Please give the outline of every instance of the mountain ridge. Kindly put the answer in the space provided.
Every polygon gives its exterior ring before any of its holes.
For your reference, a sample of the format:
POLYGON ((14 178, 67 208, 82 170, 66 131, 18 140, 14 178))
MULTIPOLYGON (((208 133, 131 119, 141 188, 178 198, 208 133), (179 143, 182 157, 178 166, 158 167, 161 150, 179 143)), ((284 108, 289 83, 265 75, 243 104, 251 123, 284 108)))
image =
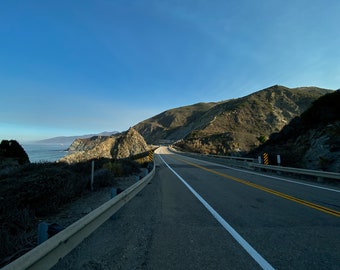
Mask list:
POLYGON ((274 85, 240 98, 232 99, 219 102, 201 103, 180 107, 165 111, 155 116, 138 123, 134 127, 145 139, 150 144, 156 144, 163 141, 167 141, 172 144, 177 141, 176 145, 185 150, 196 152, 204 153, 228 155, 232 154, 235 155, 245 153, 255 148, 261 144, 261 140, 258 138, 267 139, 274 132, 280 131, 290 120, 299 115, 309 107, 314 100, 327 93, 332 92, 332 90, 315 87, 306 87, 290 88, 278 85, 274 85))
POLYGON ((33 142, 36 143, 44 143, 49 144, 47 143, 66 144, 71 144, 75 139, 82 138, 89 138, 95 136, 108 136, 119 133, 118 131, 114 131, 110 132, 105 131, 97 134, 89 134, 74 136, 59 136, 45 139, 36 141, 33 142))
MULTIPOLYGON (((158 144, 171 143, 186 151, 197 152, 205 154, 232 155, 245 155, 260 146, 274 134, 280 132, 289 122, 303 113, 319 98, 335 91, 316 87, 306 87, 290 88, 278 85, 274 85, 243 97, 216 102, 203 102, 171 109, 163 112, 141 122, 129 129, 133 130, 145 140, 142 144, 158 144)), ((112 151, 119 148, 119 138, 125 133, 119 133, 111 136, 94 136, 85 139, 81 138, 75 139, 69 148, 70 153, 69 157, 74 163, 78 160, 101 157, 118 158, 112 151)), ((129 149, 129 145, 125 143, 124 149, 129 149)), ((139 139, 133 142, 136 148, 136 143, 139 139)))

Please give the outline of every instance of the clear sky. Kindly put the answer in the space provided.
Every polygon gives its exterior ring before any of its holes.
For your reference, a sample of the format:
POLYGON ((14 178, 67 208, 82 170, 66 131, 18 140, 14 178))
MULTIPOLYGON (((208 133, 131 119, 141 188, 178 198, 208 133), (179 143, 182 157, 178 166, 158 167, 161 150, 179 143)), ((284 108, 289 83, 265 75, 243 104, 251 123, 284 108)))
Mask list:
POLYGON ((138 0, 60 0, 56 1, 36 0, 1 0, 0 8, 0 139, 16 139, 20 141, 48 138, 63 135, 78 135, 108 131, 123 131, 143 120, 169 109, 201 102, 218 101, 241 97, 275 84, 291 87, 306 86, 316 86, 335 90, 340 87, 340 1, 336 0, 138 0))

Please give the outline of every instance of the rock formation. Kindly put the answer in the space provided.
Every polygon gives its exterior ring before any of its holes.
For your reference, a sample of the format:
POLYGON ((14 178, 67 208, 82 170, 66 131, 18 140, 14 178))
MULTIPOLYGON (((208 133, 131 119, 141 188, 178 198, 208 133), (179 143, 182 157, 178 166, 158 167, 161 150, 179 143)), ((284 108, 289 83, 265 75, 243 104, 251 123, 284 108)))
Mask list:
MULTIPOLYGON (((274 157, 278 154, 281 154, 282 165, 295 167, 299 167, 311 169, 340 172, 340 89, 332 93, 324 95, 314 102, 313 105, 300 116, 295 118, 279 132, 271 135, 269 140, 261 146, 250 153, 249 156, 255 157, 265 152, 269 153, 270 156, 274 157)), ((275 158, 271 160, 272 164, 276 165, 275 158)))
POLYGON ((2 164, 7 163, 11 163, 12 165, 16 164, 20 164, 21 165, 30 162, 27 154, 21 145, 15 140, 2 140, 0 146, 0 163, 2 164))
POLYGON ((125 158, 145 152, 149 150, 149 148, 144 139, 135 129, 131 128, 126 132, 109 136, 96 136, 86 139, 77 139, 73 142, 69 148, 70 154, 66 155, 66 156, 59 160, 59 162, 63 162, 72 163, 85 161, 93 159, 103 158, 116 159, 120 159, 125 158))

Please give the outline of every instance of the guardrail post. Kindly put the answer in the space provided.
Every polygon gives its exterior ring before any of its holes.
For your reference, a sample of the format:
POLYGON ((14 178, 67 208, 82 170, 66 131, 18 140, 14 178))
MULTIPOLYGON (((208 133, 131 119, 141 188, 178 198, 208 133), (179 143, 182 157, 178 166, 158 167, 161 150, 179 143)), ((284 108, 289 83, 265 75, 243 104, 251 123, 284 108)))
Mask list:
POLYGON ((281 157, 278 153, 277 158, 277 163, 279 167, 281 164, 281 157))
POLYGON ((94 187, 93 189, 94 177, 94 160, 92 160, 91 167, 91 191, 93 191, 94 187))
POLYGON ((324 181, 323 177, 319 177, 321 176, 317 177, 317 182, 321 183, 324 182, 324 181))
POLYGON ((153 168, 153 162, 149 162, 147 167, 148 169, 149 174, 152 170, 153 168))
POLYGON ((261 156, 258 156, 258 163, 261 164, 262 164, 262 161, 261 156))
POLYGON ((140 168, 140 172, 139 176, 142 178, 146 176, 149 172, 147 168, 140 168))
POLYGON ((48 223, 44 222, 40 222, 38 225, 38 235, 37 239, 38 245, 42 243, 48 239, 48 227, 49 227, 48 223))
POLYGON ((117 194, 117 189, 116 188, 112 188, 111 191, 111 199, 115 197, 117 194))
MULTIPOLYGON (((118 190, 116 188, 112 188, 111 191, 111 199, 115 197, 118 193, 118 190)), ((113 214, 110 219, 113 220, 117 219, 116 218, 116 215, 114 214, 113 214)))
POLYGON ((50 224, 49 224, 46 222, 40 222, 38 225, 38 240, 37 238, 38 245, 44 242, 57 233, 64 229, 63 227, 56 223, 50 224))

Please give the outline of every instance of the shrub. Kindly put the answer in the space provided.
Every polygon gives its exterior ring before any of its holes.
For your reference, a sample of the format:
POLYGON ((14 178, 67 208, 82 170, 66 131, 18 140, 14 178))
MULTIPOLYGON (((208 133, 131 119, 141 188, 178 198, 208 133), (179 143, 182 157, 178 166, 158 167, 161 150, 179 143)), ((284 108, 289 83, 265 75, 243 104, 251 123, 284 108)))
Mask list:
POLYGON ((261 136, 257 137, 257 139, 261 144, 265 143, 268 139, 268 137, 264 135, 259 135, 261 136))

